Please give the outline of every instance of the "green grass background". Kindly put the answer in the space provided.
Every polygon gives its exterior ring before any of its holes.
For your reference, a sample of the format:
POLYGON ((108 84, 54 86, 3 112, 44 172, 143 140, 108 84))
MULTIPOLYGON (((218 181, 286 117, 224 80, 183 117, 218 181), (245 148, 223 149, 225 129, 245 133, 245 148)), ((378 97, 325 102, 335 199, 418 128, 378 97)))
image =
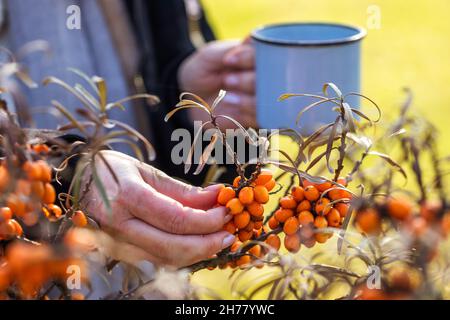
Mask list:
MULTIPOLYGON (((348 23, 366 27, 370 16, 367 11, 370 5, 377 5, 381 12, 380 29, 368 29, 368 35, 363 43, 362 92, 376 101, 382 109, 385 118, 395 117, 396 112, 404 97, 402 88, 407 87, 411 88, 414 94, 414 107, 418 112, 432 121, 441 134, 440 148, 443 153, 447 154, 450 146, 450 68, 449 64, 450 44, 450 21, 447 16, 450 11, 450 0, 380 0, 376 1, 354 0, 203 0, 207 15, 218 37, 222 39, 246 37, 255 27, 269 23, 299 21, 324 21, 348 23)), ((193 283, 211 288, 227 298, 231 298, 228 271, 203 271, 193 276, 193 283)), ((317 247, 313 250, 335 251, 334 241, 317 247)), ((256 270, 251 273, 256 278, 271 270, 256 270)), ((303 248, 301 252, 307 256, 310 250, 303 248)))

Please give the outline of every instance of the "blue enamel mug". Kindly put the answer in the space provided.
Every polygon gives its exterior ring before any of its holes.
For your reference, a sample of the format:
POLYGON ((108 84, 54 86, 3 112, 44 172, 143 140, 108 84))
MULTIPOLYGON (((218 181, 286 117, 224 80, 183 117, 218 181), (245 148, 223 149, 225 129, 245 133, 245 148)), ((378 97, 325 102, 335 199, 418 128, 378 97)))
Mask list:
MULTIPOLYGON (((296 125, 297 114, 307 105, 317 100, 305 97, 293 98, 278 102, 279 95, 286 93, 298 93, 321 94, 323 85, 328 82, 333 82, 340 88, 343 93, 360 92, 360 79, 361 41, 366 34, 364 29, 347 25, 330 23, 290 23, 265 26, 252 32, 252 38, 255 48, 256 70, 256 93, 257 119, 260 127, 269 129, 290 128, 300 129, 301 134, 309 134, 322 125, 335 121, 336 115, 329 105, 322 105, 303 114, 298 125, 296 125)), ((359 97, 353 96, 348 98, 348 102, 355 108, 359 108, 359 97)))

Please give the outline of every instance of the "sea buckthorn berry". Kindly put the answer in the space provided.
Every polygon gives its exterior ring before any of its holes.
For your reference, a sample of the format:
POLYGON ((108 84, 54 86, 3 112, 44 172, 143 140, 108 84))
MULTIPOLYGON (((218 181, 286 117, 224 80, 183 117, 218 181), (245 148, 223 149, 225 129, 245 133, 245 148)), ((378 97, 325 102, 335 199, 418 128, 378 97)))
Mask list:
POLYGON ((7 200, 7 206, 10 208, 14 215, 16 215, 20 217, 24 216, 26 213, 26 205, 17 195, 13 194, 10 194, 7 200))
POLYGON ((428 223, 426 219, 420 216, 416 216, 409 220, 406 228, 410 233, 416 237, 420 237, 426 233, 428 229, 428 223))
POLYGON ((348 183, 346 178, 340 177, 336 182, 341 185, 345 187, 347 187, 348 183))
POLYGON ((272 234, 270 234, 267 238, 265 242, 271 247, 276 250, 278 251, 281 245, 281 241, 278 235, 272 234))
POLYGON ((336 209, 332 208, 327 215, 327 217, 328 225, 331 227, 337 227, 340 225, 341 217, 339 213, 336 209))
POLYGON ((303 211, 310 211, 312 207, 311 203, 307 200, 303 200, 303 201, 299 203, 296 209, 296 212, 299 213, 303 211))
POLYGON ((15 236, 16 231, 15 227, 13 223, 10 222, 13 220, 8 220, 8 221, 1 223, 0 224, 0 239, 9 239, 15 236))
POLYGON ((251 232, 255 229, 255 224, 254 222, 250 220, 248 224, 244 227, 244 230, 251 232))
POLYGON ((264 206, 261 204, 257 202, 254 202, 246 206, 248 212, 254 217, 262 217, 264 213, 264 206))
POLYGON ((274 216, 270 218, 268 222, 269 228, 273 230, 275 229, 279 226, 279 222, 274 216))
POLYGON ((236 261, 236 265, 240 267, 244 267, 250 264, 251 262, 251 257, 248 255, 244 255, 237 259, 236 261))
POLYGON ((256 202, 263 204, 267 203, 269 200, 269 194, 266 188, 262 185, 256 185, 258 186, 254 187, 254 198, 256 202))
POLYGON ((254 221, 254 229, 258 229, 257 230, 262 228, 263 224, 263 221, 254 221))
POLYGON ((317 185, 317 189, 321 192, 323 192, 329 189, 333 186, 331 182, 326 181, 326 182, 321 183, 317 185))
POLYGON ((356 222, 359 228, 364 232, 368 234, 375 233, 379 231, 381 224, 380 217, 378 213, 375 209, 369 208, 359 212, 358 213, 356 217, 356 222))
POLYGON ((298 220, 300 225, 305 226, 309 224, 315 223, 314 222, 314 218, 313 214, 309 211, 303 211, 298 214, 298 220))
POLYGON ((317 216, 314 221, 314 226, 318 229, 324 228, 328 227, 328 223, 327 219, 323 216, 317 216))
POLYGON ((264 186, 267 183, 272 179, 272 172, 268 170, 261 170, 261 172, 258 176, 255 181, 255 183, 258 187, 258 185, 264 186))
POLYGON ((240 241, 244 242, 250 240, 252 237, 253 233, 252 231, 240 230, 238 233, 238 237, 240 241))
POLYGON ((254 199, 254 193, 252 188, 248 187, 245 187, 241 189, 239 193, 239 199, 242 204, 246 205, 252 203, 254 199))
POLYGON ((15 187, 16 193, 25 196, 30 196, 31 194, 31 183, 27 180, 23 179, 19 179, 16 181, 16 185, 15 187))
POLYGON ((320 195, 320 194, 316 187, 312 186, 309 186, 305 188, 304 193, 305 198, 310 201, 315 201, 319 199, 320 195))
POLYGON ((440 202, 434 201, 427 201, 423 203, 422 202, 420 209, 420 215, 424 218, 429 222, 431 222, 435 220, 435 219, 442 207, 440 202))
POLYGON ((294 209, 297 207, 297 203, 292 196, 284 196, 286 197, 282 197, 279 202, 281 207, 285 209, 294 209))
POLYGON ((305 188, 309 186, 315 186, 315 184, 305 179, 303 179, 302 186, 303 184, 303 188, 305 188))
POLYGON ((410 292, 416 290, 420 285, 422 281, 422 277, 419 271, 408 266, 397 266, 390 268, 387 275, 387 279, 390 287, 400 291, 410 292))
POLYGON ((411 204, 408 200, 399 198, 394 198, 392 197, 388 199, 387 204, 387 209, 390 216, 396 219, 400 220, 404 220, 408 218, 411 214, 413 209, 411 204))
POLYGON ((313 237, 311 237, 307 239, 302 239, 302 242, 305 247, 310 248, 315 247, 313 246, 317 243, 316 242, 314 235, 313 237))
POLYGON ((289 217, 285 222, 283 226, 283 230, 286 235, 291 235, 297 232, 299 228, 299 220, 295 217, 289 217))
POLYGON ((45 183, 44 190, 45 190, 43 199, 42 199, 45 204, 50 204, 55 202, 56 200, 56 192, 53 186, 49 183, 45 183))
POLYGON ((8 207, 4 207, 0 208, 0 223, 7 221, 11 219, 13 215, 11 209, 8 207))
POLYGON ((71 292, 70 298, 71 300, 78 301, 85 300, 85 297, 83 293, 79 292, 73 292, 72 294, 71 292))
POLYGON ((300 250, 301 242, 300 236, 297 234, 293 234, 289 235, 286 235, 285 239, 284 240, 284 245, 287 250, 292 253, 296 253, 300 250))
POLYGON ((59 220, 59 219, 62 215, 62 211, 61 208, 56 205, 52 204, 50 204, 46 206, 48 207, 43 207, 42 210, 44 214, 47 219, 53 222, 59 220))
POLYGON ((79 210, 78 210, 74 212, 71 218, 74 225, 81 228, 86 226, 88 223, 87 217, 86 216, 83 211, 79 210))
POLYGON ((234 253, 238 251, 242 245, 243 243, 241 241, 237 240, 231 245, 230 250, 230 252, 234 253))
POLYGON ((51 182, 52 176, 52 171, 48 164, 44 161, 42 160, 38 160, 40 161, 36 161, 36 165, 37 163, 40 167, 41 171, 41 176, 40 180, 47 183, 51 182))
POLYGON ((273 179, 270 180, 270 181, 265 184, 264 183, 264 187, 268 190, 266 191, 271 191, 276 185, 276 181, 273 179))
POLYGON ((228 187, 225 187, 221 189, 218 195, 217 202, 222 205, 226 205, 231 199, 235 198, 236 193, 235 192, 232 188, 228 187))
POLYGON ((261 246, 259 245, 254 245, 253 247, 248 250, 248 252, 256 257, 261 257, 262 249, 261 251, 261 246))
POLYGON ((331 201, 326 198, 322 198, 317 201, 315 207, 315 212, 318 214, 323 215, 327 215, 330 211, 332 207, 329 205, 331 201))
POLYGON ((33 181, 31 184, 31 191, 34 196, 38 199, 42 200, 45 194, 45 187, 43 182, 39 181, 33 181))
POLYGON ((27 226, 33 226, 37 224, 39 220, 39 215, 35 212, 28 212, 27 214, 22 217, 21 218, 22 222, 27 226))
POLYGON ((32 148, 36 153, 41 154, 47 154, 50 150, 50 148, 45 144, 35 144, 37 145, 33 145, 32 148))
POLYGON ((0 167, 0 190, 3 190, 9 185, 10 177, 9 173, 6 167, 2 165, 0 167))
POLYGON ((316 241, 316 242, 321 243, 325 243, 329 238, 329 234, 325 233, 316 233, 314 236, 314 237, 316 241))
POLYGON ((28 179, 33 180, 38 180, 41 178, 42 174, 41 166, 39 164, 28 161, 27 161, 23 164, 22 169, 25 173, 28 179))
POLYGON ((293 211, 289 209, 283 209, 281 208, 276 211, 274 215, 277 220, 282 223, 284 223, 286 220, 294 215, 293 211))
POLYGON ((368 288, 366 284, 362 284, 359 288, 360 288, 357 292, 357 300, 388 300, 389 296, 380 289, 372 288, 368 288))
POLYGON ((445 213, 442 219, 441 224, 442 231, 445 236, 448 236, 450 233, 450 212, 446 212, 448 213, 445 213))
POLYGON ((234 234, 236 231, 236 227, 233 221, 230 221, 224 225, 223 230, 224 230, 232 234, 234 234))
POLYGON ((250 214, 246 211, 242 211, 244 212, 235 215, 233 219, 234 225, 235 223, 236 228, 241 229, 245 228, 248 224, 250 221, 250 214))
POLYGON ((226 203, 226 207, 231 214, 235 215, 242 212, 244 209, 244 207, 242 203, 237 198, 233 198, 226 203))
POLYGON ((238 188, 241 180, 241 176, 238 176, 234 178, 233 182, 233 186, 234 188, 238 188))
POLYGON ((19 237, 23 235, 23 229, 22 227, 16 220, 12 219, 8 221, 14 228, 15 235, 19 237))
POLYGON ((348 203, 339 202, 335 204, 334 207, 339 212, 341 217, 345 217, 348 213, 350 206, 348 203))
POLYGON ((302 187, 298 186, 294 186, 291 191, 292 196, 296 202, 300 202, 304 200, 304 189, 302 187))
POLYGON ((336 187, 335 189, 331 190, 327 193, 327 195, 330 199, 334 201, 339 200, 346 199, 350 199, 352 198, 351 193, 350 193, 347 191, 336 187))

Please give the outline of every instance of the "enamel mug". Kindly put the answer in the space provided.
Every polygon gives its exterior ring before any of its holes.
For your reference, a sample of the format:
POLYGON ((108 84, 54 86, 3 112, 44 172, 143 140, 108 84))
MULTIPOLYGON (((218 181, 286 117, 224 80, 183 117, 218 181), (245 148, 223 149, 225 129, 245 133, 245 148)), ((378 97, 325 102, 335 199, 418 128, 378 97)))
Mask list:
MULTIPOLYGON (((304 97, 292 98, 282 101, 278 101, 279 96, 285 93, 297 93, 322 94, 322 88, 325 83, 332 82, 338 86, 342 93, 360 92, 360 80, 361 40, 366 34, 365 30, 360 28, 346 25, 330 23, 290 23, 265 26, 255 30, 252 34, 252 38, 255 49, 256 69, 256 93, 257 119, 260 127, 269 129, 290 128, 300 129, 301 134, 309 134, 322 125, 334 121, 337 115, 330 104, 325 104, 306 112, 302 116, 298 125, 296 125, 297 114, 307 105, 317 100, 304 97)), ((353 96, 347 99, 352 107, 359 108, 359 97, 353 96)))

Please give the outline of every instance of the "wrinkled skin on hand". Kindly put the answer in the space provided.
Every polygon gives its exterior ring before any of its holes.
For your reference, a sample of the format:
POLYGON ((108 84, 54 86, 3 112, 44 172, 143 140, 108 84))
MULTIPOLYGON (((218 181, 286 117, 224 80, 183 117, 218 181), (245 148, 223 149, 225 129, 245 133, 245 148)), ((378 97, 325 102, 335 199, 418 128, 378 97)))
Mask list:
POLYGON ((213 208, 221 185, 216 185, 205 188, 195 187, 181 182, 170 177, 153 167, 126 155, 113 151, 102 151, 104 156, 118 177, 120 185, 117 184, 104 163, 97 160, 97 172, 104 184, 111 202, 112 212, 109 213, 95 185, 91 185, 83 203, 91 217, 98 222, 102 229, 117 239, 129 244, 130 255, 134 255, 137 260, 146 260, 158 265, 169 265, 177 267, 186 266, 207 258, 232 244, 235 237, 222 230, 223 224, 230 220, 231 216, 226 214, 226 209, 222 207, 213 208))

